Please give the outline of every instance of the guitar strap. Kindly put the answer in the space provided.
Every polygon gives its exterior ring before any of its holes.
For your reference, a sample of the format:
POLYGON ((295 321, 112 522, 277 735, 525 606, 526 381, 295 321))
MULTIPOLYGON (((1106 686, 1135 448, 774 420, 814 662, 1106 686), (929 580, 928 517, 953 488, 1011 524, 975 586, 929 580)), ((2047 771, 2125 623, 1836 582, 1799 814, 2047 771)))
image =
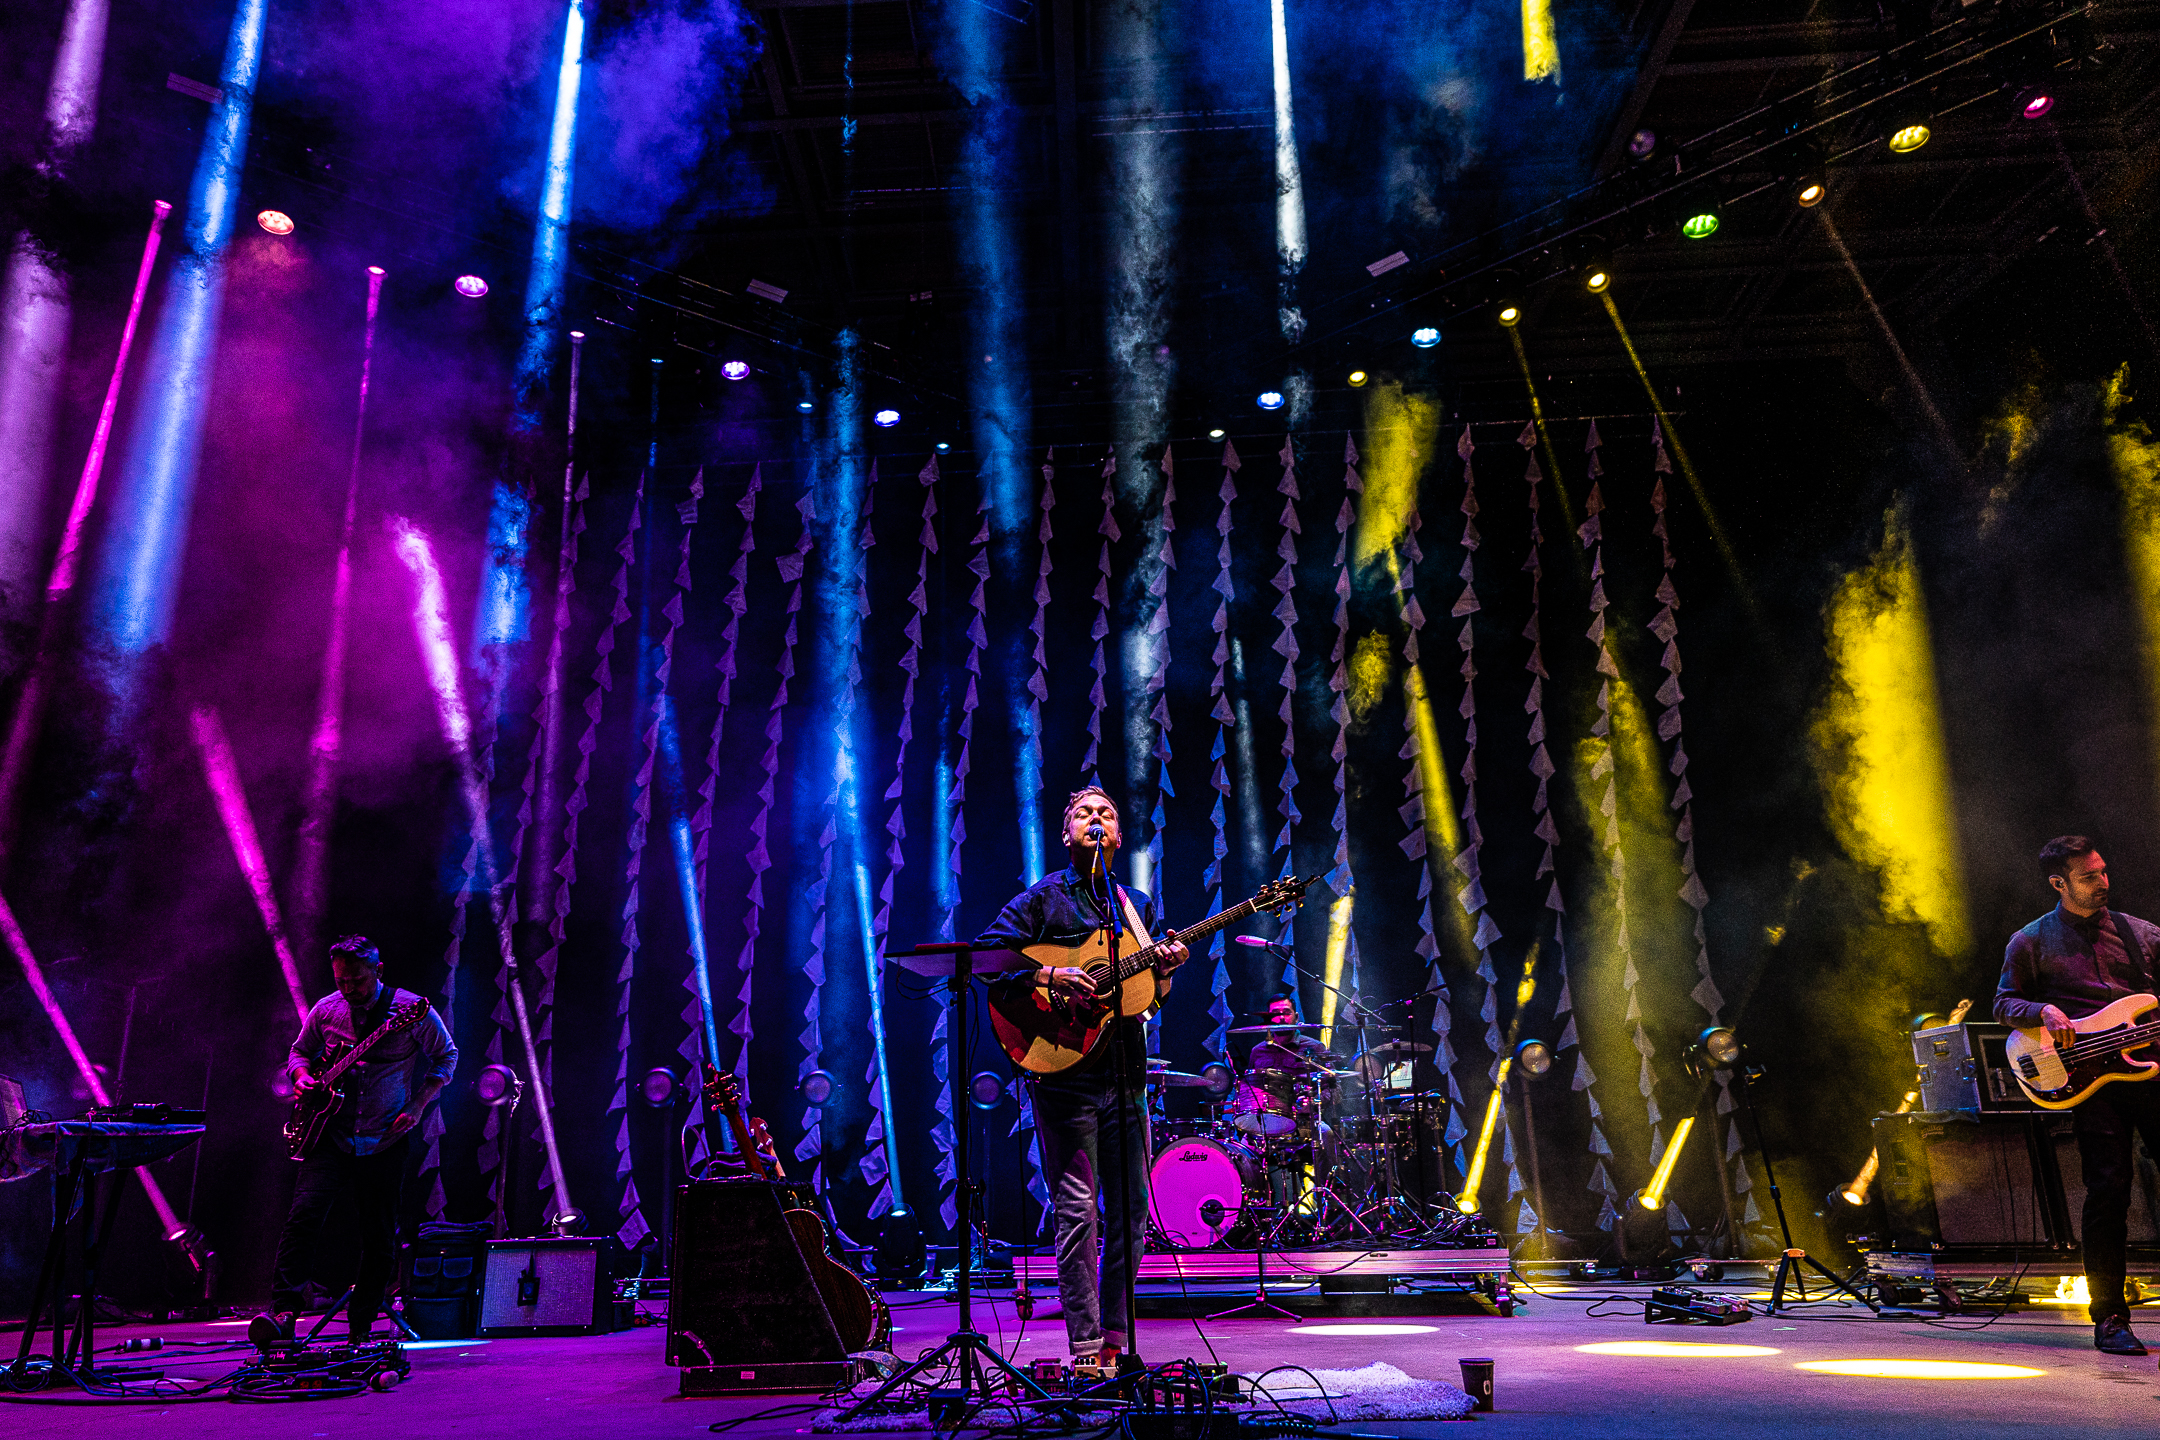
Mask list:
POLYGON ((1116 886, 1117 897, 1123 914, 1130 942, 1141 948, 1145 948, 1153 942, 1141 920, 1139 914, 1128 893, 1122 886, 1116 886))
POLYGON ((2142 977, 2144 991, 2148 993, 2155 993, 2155 979, 2153 957, 2129 925, 2120 922, 2115 912, 2109 909, 2103 911, 2108 924, 2113 928, 2127 956, 2135 957, 2133 962, 2142 977))
POLYGON ((382 993, 366 1015, 364 1028, 357 1026, 354 1041, 356 1045, 381 1028, 388 1020, 395 1005, 396 988, 386 983, 381 986, 382 993))

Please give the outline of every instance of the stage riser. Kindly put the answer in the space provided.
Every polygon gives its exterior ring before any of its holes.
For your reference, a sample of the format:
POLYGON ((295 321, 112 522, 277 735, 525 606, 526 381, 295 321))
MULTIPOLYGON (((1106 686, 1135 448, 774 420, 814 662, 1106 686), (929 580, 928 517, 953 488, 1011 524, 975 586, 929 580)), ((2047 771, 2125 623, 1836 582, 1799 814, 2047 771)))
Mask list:
MULTIPOLYGON (((1424 1279, 1506 1274, 1511 1264, 1505 1247, 1473 1250, 1307 1251, 1269 1252, 1265 1269, 1270 1283, 1302 1283, 1332 1276, 1377 1276, 1424 1279)), ((1254 1280, 1258 1269, 1253 1252, 1213 1251, 1145 1255, 1139 1268, 1138 1281, 1226 1283, 1254 1280)), ((1013 1278, 1031 1283, 1056 1283, 1057 1268, 1054 1256, 1014 1256, 1013 1278)))

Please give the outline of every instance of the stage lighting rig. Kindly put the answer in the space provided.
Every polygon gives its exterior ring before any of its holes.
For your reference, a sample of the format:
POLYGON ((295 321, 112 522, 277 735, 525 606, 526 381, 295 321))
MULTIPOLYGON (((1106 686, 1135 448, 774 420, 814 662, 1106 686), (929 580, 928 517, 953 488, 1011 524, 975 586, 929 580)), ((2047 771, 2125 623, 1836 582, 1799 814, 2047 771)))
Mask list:
POLYGON ((1439 346, 1442 337, 1439 328, 1431 326, 1423 326, 1413 330, 1410 338, 1412 345, 1421 349, 1429 349, 1439 346))
POLYGON ((822 1109, 832 1104, 840 1089, 837 1080, 830 1073, 820 1069, 809 1072, 798 1081, 797 1092, 804 1103, 815 1108, 822 1109))
POLYGON ((685 1092, 683 1078, 672 1070, 665 1067, 656 1067, 646 1073, 640 1082, 639 1091, 640 1097, 647 1106, 657 1109, 670 1108, 680 1100, 685 1092))
POLYGON ((1883 126, 1884 139, 1888 149, 1894 154, 1909 154, 1923 148, 1932 137, 1933 106, 1924 99, 1906 101, 1895 104, 1887 111, 1883 126))
POLYGON ((1699 1077, 1709 1072, 1731 1070, 1743 1056, 1745 1050, 1733 1029, 1723 1026, 1712 1026, 1704 1029, 1683 1055, 1684 1067, 1691 1076, 1699 1077))
POLYGON ((981 1071, 972 1076, 969 1083, 970 1106, 978 1111, 985 1112, 995 1110, 1002 1101, 1005 1091, 1004 1080, 993 1071, 981 1071))
POLYGON ((514 1110, 522 1096, 522 1081, 513 1069, 503 1064, 495 1063, 484 1066, 472 1083, 474 1096, 490 1108, 507 1106, 514 1110))
POLYGON ((1519 279, 1512 271, 1504 271, 1494 277, 1490 293, 1496 319, 1501 326, 1512 328, 1521 321, 1523 308, 1522 286, 1519 279))

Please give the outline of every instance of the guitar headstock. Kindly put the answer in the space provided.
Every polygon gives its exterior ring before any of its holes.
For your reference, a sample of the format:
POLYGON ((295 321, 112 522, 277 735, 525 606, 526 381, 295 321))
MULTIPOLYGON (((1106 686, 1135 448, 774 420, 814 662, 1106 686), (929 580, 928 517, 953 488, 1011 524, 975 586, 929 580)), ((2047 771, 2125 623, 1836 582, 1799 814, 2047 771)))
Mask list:
POLYGON ((407 1029, 419 1023, 431 1010, 431 1000, 423 996, 394 1009, 384 1025, 384 1030, 395 1031, 407 1029))
POLYGON ((1287 877, 1268 882, 1261 887, 1254 899, 1254 910, 1274 914, 1280 917, 1295 909, 1301 902, 1304 893, 1318 877, 1297 878, 1287 877))
POLYGON ((704 1075, 703 1094, 709 1104, 729 1110, 733 1110, 740 1106, 740 1094, 736 1078, 733 1073, 720 1070, 709 1062, 703 1065, 704 1075))

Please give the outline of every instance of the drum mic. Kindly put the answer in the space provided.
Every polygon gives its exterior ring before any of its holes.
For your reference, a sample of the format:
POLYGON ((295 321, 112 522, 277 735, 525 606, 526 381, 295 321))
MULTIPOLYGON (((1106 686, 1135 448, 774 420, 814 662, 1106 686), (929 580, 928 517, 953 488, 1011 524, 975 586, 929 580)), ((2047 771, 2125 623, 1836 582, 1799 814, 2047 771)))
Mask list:
POLYGON ((1249 935, 1232 936, 1235 943, 1254 948, 1288 951, 1292 948, 1281 943, 1249 935))
POLYGON ((1220 1200, 1210 1198, 1198 1206, 1198 1215, 1204 1225, 1211 1229, 1218 1227, 1221 1223, 1226 1212, 1226 1208, 1220 1200))

